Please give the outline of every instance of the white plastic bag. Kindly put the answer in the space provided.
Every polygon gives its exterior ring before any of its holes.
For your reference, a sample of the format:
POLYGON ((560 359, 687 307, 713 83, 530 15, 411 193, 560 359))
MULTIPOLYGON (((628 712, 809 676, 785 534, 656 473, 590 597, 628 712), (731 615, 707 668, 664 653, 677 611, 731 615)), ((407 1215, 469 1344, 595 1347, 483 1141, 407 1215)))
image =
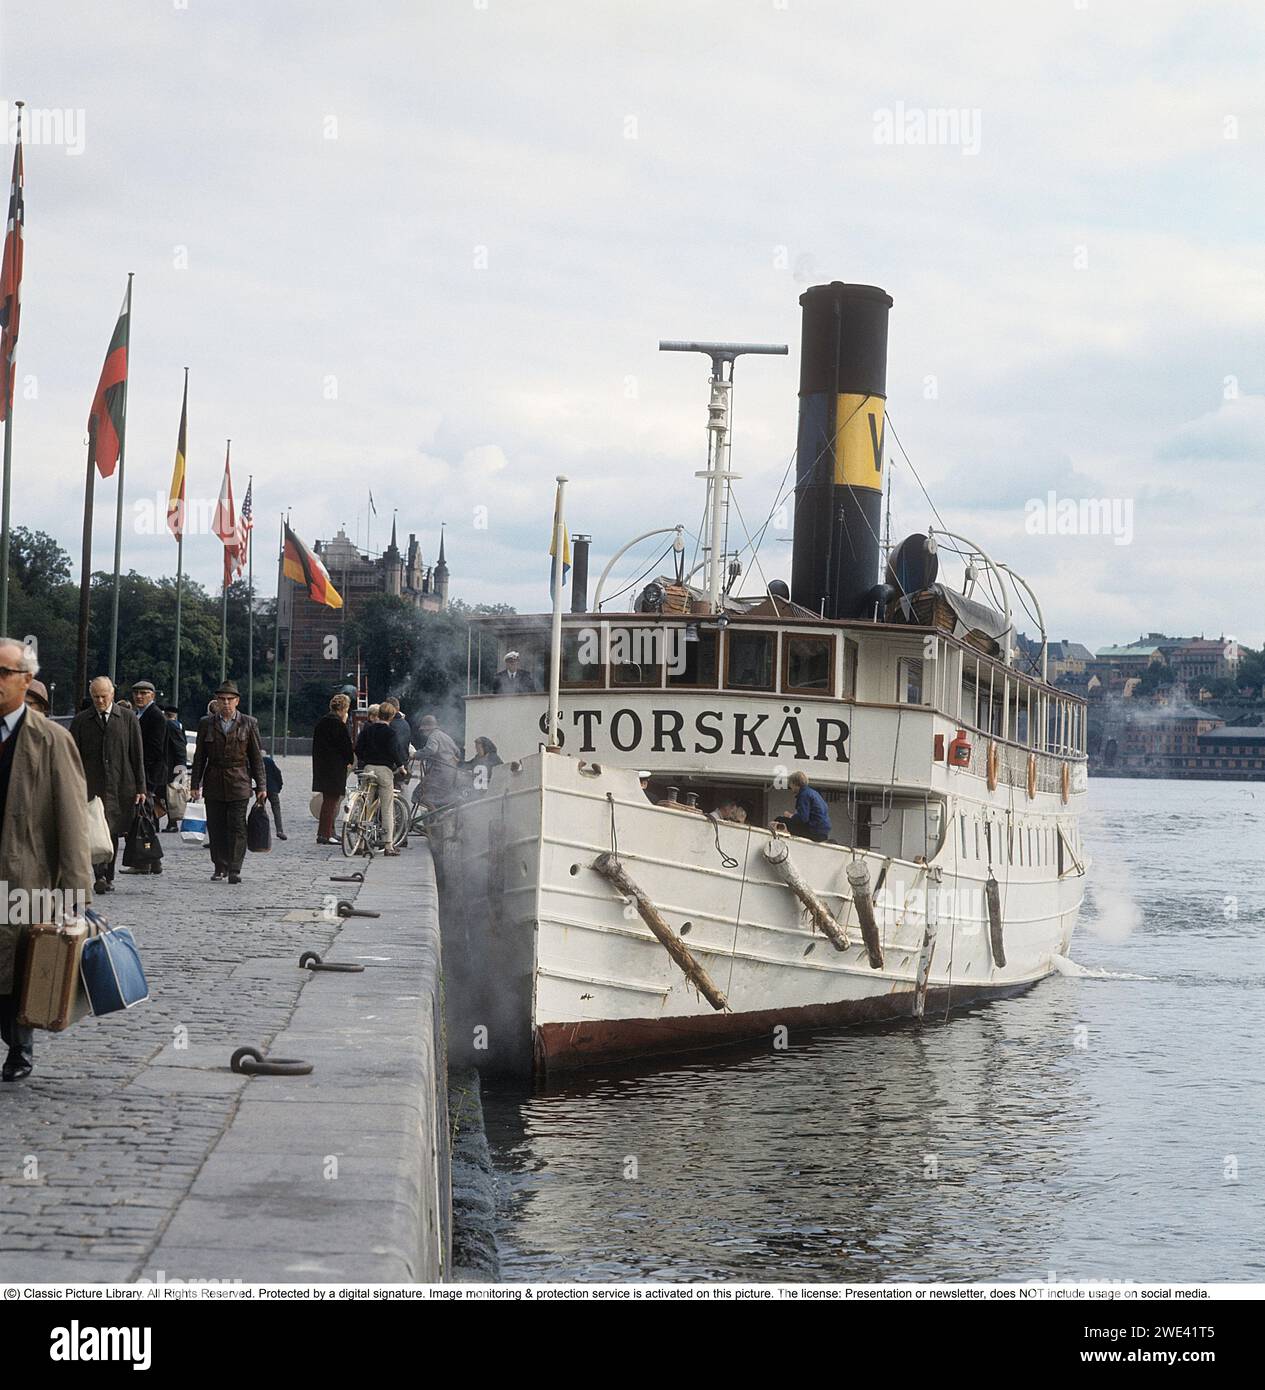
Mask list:
POLYGON ((198 847, 204 846, 208 840, 206 828, 206 810, 204 800, 189 800, 179 824, 182 843, 198 847))
POLYGON ((117 846, 109 826, 103 802, 100 797, 92 797, 88 803, 90 863, 99 864, 114 858, 117 846))

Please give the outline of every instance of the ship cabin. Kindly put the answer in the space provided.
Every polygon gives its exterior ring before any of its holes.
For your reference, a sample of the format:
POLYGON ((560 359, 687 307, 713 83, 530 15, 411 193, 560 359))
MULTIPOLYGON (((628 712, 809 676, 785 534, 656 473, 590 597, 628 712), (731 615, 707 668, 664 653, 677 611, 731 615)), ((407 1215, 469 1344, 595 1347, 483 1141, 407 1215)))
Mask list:
MULTIPOLYGON (((569 756, 649 772, 649 798, 763 826, 792 808, 789 774, 802 770, 829 804, 834 841, 912 861, 932 859, 941 847, 951 818, 963 812, 986 824, 993 809, 1022 808, 1054 826, 1085 787, 1086 702, 1008 663, 998 641, 966 626, 948 606, 909 612, 910 621, 825 620, 772 595, 742 610, 735 604, 719 613, 572 613, 563 618, 559 747, 569 756)), ((550 618, 545 616, 488 616, 471 622, 466 708, 466 756, 480 735, 491 740, 506 763, 533 754, 547 745, 550 618), (531 694, 497 694, 498 677, 511 650, 530 679, 531 694)))

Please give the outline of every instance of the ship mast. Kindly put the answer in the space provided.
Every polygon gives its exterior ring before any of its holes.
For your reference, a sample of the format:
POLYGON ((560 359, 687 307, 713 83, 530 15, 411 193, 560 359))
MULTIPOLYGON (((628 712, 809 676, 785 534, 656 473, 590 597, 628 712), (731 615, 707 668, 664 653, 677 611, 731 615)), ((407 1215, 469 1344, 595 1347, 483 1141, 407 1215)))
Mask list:
POLYGON ((736 357, 743 354, 787 355, 787 345, 721 343, 660 340, 660 351, 701 352, 710 357, 712 362, 708 411, 708 468, 695 475, 708 481, 707 518, 704 533, 709 536, 706 559, 706 583, 709 607, 713 613, 720 611, 725 580, 723 538, 727 530, 727 517, 731 480, 737 476, 730 471, 730 419, 733 370, 736 357), (727 377, 724 369, 727 362, 729 370, 727 377))

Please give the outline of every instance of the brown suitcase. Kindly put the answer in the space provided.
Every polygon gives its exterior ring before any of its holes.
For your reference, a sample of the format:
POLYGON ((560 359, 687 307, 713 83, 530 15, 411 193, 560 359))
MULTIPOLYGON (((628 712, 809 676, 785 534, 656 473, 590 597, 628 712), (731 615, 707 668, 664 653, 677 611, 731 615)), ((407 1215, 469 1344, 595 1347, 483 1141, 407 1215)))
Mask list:
POLYGON ((88 925, 82 918, 62 925, 40 924, 27 928, 25 972, 18 1021, 21 1025, 61 1032, 90 1011, 80 1003, 80 963, 84 944, 89 934, 88 925))

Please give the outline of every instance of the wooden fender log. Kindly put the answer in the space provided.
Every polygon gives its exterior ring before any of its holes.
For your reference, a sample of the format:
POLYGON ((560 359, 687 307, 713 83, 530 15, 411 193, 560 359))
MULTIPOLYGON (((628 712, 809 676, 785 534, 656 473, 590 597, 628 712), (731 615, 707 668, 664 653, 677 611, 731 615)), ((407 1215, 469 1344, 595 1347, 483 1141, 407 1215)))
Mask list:
POLYGON ((871 968, 878 969, 883 968, 883 955, 873 905, 868 867, 863 861, 852 861, 847 867, 847 875, 871 968))
POLYGON ((849 945, 846 932, 822 901, 817 897, 798 872, 789 858, 789 848, 784 840, 774 839, 765 846, 763 853, 766 860, 779 874, 810 914, 816 927, 828 938, 837 951, 845 951, 849 945))
POLYGON ((986 882, 986 896, 989 919, 989 928, 991 952, 996 967, 1004 967, 1006 963, 1003 939, 1003 925, 1001 913, 999 886, 998 881, 991 873, 986 882))
POLYGON ((930 968, 935 948, 938 925, 939 889, 943 871, 938 868, 930 868, 927 882, 924 938, 917 966, 914 997, 913 1016, 919 1020, 923 1019, 930 968))
POLYGON ((708 974, 630 876, 613 853, 602 853, 591 867, 605 878, 622 894, 633 900, 640 916, 690 982, 707 1000, 716 1011, 728 1010, 727 999, 711 980, 708 974))

